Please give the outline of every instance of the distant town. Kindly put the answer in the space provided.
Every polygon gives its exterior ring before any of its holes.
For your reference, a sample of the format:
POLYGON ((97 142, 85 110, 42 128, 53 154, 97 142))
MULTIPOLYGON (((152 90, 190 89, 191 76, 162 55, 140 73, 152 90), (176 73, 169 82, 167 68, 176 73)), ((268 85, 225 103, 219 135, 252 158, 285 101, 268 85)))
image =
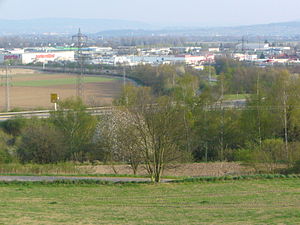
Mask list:
MULTIPOLYGON (((215 62, 216 57, 222 57, 226 56, 239 61, 244 61, 263 66, 278 64, 295 64, 300 63, 300 52, 297 47, 290 44, 285 45, 281 43, 270 43, 266 40, 263 42, 247 42, 243 40, 239 43, 228 45, 220 43, 213 43, 205 47, 192 45, 190 46, 160 47, 114 46, 111 47, 93 46, 81 48, 84 55, 86 64, 121 66, 132 66, 149 64, 153 65, 170 64, 184 64, 189 65, 199 70, 203 70, 205 65, 211 64, 215 62)), ((78 48, 71 45, 67 46, 43 47, 10 48, 0 48, 0 64, 7 62, 13 65, 24 65, 41 63, 45 65, 48 63, 60 63, 75 62, 78 48)))

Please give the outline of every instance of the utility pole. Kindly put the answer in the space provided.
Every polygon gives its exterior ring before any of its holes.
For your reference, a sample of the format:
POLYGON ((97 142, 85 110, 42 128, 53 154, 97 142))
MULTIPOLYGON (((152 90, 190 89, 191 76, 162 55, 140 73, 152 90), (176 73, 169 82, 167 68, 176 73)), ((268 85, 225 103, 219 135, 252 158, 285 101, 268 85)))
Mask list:
POLYGON ((243 35, 242 40, 242 51, 244 54, 245 48, 245 39, 243 35))
POLYGON ((126 85, 126 70, 124 65, 123 70, 123 89, 125 90, 123 90, 125 94, 125 100, 127 106, 128 104, 128 97, 125 89, 126 85))
POLYGON ((207 130, 208 124, 208 120, 207 115, 208 105, 207 103, 205 104, 204 113, 205 129, 205 162, 208 162, 208 128, 207 130))
POLYGON ((285 149, 286 153, 287 161, 289 161, 289 156, 288 139, 288 126, 287 109, 287 98, 288 98, 286 90, 286 81, 284 81, 283 99, 283 104, 284 110, 283 108, 284 118, 284 128, 285 144, 285 149))
POLYGON ((86 36, 81 33, 80 27, 79 30, 77 34, 73 36, 72 35, 72 39, 76 44, 77 50, 75 59, 76 59, 80 71, 78 73, 76 83, 76 93, 77 97, 79 97, 83 98, 84 96, 84 67, 85 59, 87 58, 83 53, 83 47, 85 47, 87 42, 87 36, 86 36))
POLYGON ((211 82, 211 63, 209 63, 209 82, 211 82))
POLYGON ((220 102, 221 116, 221 120, 220 143, 221 153, 220 158, 223 162, 224 158, 224 129, 225 121, 224 123, 225 118, 223 101, 224 99, 224 81, 225 77, 223 73, 221 76, 221 93, 220 102))
POLYGON ((4 66, 3 72, 4 70, 4 75, 2 77, 2 85, 5 86, 5 108, 7 112, 10 111, 10 95, 11 79, 11 75, 9 74, 10 70, 9 72, 9 66, 10 65, 6 64, 4 66))
POLYGON ((246 40, 245 41, 245 36, 242 36, 242 39, 238 41, 241 42, 242 46, 242 50, 241 48, 243 54, 244 53, 245 53, 246 48, 245 44, 246 40))
POLYGON ((124 65, 123 70, 123 86, 125 89, 126 83, 126 70, 124 65))
POLYGON ((8 72, 8 65, 6 65, 5 70, 6 70, 5 74, 6 78, 6 111, 10 111, 10 90, 11 82, 11 78, 8 72))
POLYGON ((257 83, 256 87, 257 91, 256 89, 257 99, 257 110, 258 126, 258 130, 259 142, 260 150, 262 145, 261 128, 261 115, 260 110, 261 104, 260 87, 260 73, 258 70, 257 77, 257 83))

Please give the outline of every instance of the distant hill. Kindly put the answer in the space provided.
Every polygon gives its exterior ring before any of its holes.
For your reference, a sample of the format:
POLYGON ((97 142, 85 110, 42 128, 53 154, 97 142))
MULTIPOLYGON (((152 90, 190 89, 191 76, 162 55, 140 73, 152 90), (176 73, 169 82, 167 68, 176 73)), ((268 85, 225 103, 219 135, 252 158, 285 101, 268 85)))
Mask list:
POLYGON ((52 33, 69 34, 73 34, 78 31, 78 28, 80 28, 86 33, 95 33, 101 31, 107 30, 140 29, 153 29, 154 27, 146 23, 135 21, 118 20, 104 19, 82 19, 62 18, 47 18, 43 19, 19 20, 0 20, 0 34, 4 35, 7 34, 33 34, 52 33))
POLYGON ((97 33, 97 35, 110 36, 147 36, 151 35, 166 36, 202 36, 241 36, 245 35, 250 36, 300 36, 300 22, 296 21, 294 22, 276 23, 256 25, 245 26, 227 27, 219 27, 197 28, 171 28, 156 30, 139 29, 133 30, 110 30, 104 31, 97 33))
POLYGON ((84 33, 106 36, 153 36, 151 35, 166 36, 168 35, 173 36, 240 36, 244 35, 253 36, 300 36, 300 21, 256 25, 246 26, 224 27, 201 27, 197 28, 181 27, 172 27, 164 28, 161 26, 135 21, 104 19, 83 19, 50 18, 46 19, 18 20, 0 20, 0 35, 15 34, 41 34, 46 33, 73 34, 77 32, 80 27, 84 33))

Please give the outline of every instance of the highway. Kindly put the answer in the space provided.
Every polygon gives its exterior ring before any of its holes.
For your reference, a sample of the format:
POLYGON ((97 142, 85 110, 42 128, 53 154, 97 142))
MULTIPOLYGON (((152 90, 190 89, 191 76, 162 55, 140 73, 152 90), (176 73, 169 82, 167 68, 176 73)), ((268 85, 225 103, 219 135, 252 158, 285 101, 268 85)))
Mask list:
MULTIPOLYGON (((31 111, 13 112, 8 112, 0 113, 0 122, 3 121, 18 117, 27 118, 31 118, 35 117, 38 118, 46 118, 50 117, 50 113, 54 111, 52 110, 40 110, 38 111, 31 111)), ((92 115, 100 115, 109 114, 112 112, 113 108, 114 107, 96 107, 92 108, 88 108, 87 111, 89 113, 92 115)))
MULTIPOLYGON (((27 118, 34 118, 32 117, 41 118, 46 118, 50 117, 50 113, 54 111, 52 110, 40 110, 38 111, 31 111, 11 112, 6 112, 0 113, 0 122, 3 121, 18 117, 27 118)), ((222 107, 217 103, 213 105, 208 107, 208 110, 219 109, 221 108, 226 109, 244 109, 245 107, 246 101, 245 99, 242 99, 238 100, 224 101, 222 107)), ((87 108, 87 112, 91 114, 92 115, 104 115, 111 114, 115 107, 111 106, 107 106, 105 107, 99 107, 87 108)))

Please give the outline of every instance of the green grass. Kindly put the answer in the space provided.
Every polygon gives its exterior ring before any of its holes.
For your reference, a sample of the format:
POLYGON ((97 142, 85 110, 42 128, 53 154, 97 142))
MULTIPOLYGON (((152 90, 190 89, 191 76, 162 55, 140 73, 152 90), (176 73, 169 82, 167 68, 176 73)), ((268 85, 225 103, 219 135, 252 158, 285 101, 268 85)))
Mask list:
MULTIPOLYGON (((12 75, 12 78, 18 78, 22 77, 21 78, 29 77, 33 77, 48 76, 53 74, 50 73, 20 73, 12 75)), ((53 75, 57 75, 59 74, 55 74, 53 75)))
POLYGON ((224 98, 224 100, 232 100, 245 99, 250 97, 250 94, 228 94, 230 95, 225 95, 224 98))
POLYGON ((156 185, 150 184, 103 185, 89 184, 36 184, 0 183, 0 224, 300 224, 300 179, 276 179, 272 180, 264 179, 262 180, 248 180, 213 182, 204 183, 160 184, 156 185))
MULTIPOLYGON (((21 81, 17 81, 13 82, 13 86, 22 86, 41 87, 51 86, 66 85, 71 85, 76 84, 76 77, 71 77, 69 78, 49 79, 43 80, 39 80, 21 81)), ((84 80, 87 83, 107 82, 113 81, 119 78, 96 77, 85 77, 84 80)))

